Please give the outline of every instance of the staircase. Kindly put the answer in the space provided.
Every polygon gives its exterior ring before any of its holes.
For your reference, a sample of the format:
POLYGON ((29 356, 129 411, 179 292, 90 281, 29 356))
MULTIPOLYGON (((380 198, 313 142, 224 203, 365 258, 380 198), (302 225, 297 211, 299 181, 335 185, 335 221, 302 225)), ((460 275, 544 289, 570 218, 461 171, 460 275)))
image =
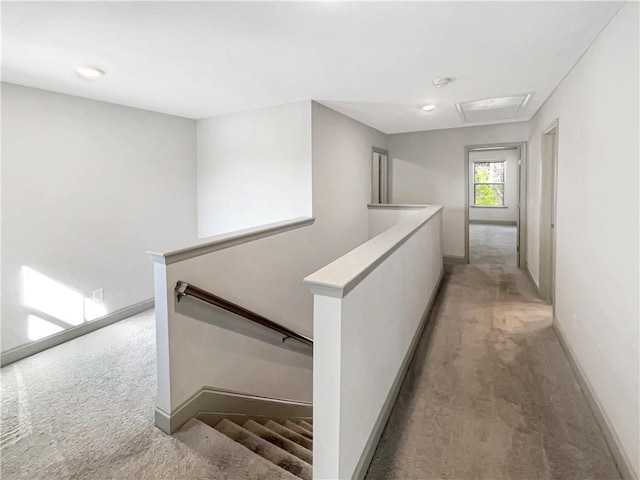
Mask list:
POLYGON ((297 479, 312 480, 312 457, 313 429, 311 420, 292 421, 288 420, 279 423, 273 420, 268 420, 263 423, 250 419, 240 425, 226 418, 218 422, 214 428, 195 418, 187 422, 174 436, 205 457, 214 465, 223 470, 226 478, 278 480, 284 479, 293 480, 297 479))

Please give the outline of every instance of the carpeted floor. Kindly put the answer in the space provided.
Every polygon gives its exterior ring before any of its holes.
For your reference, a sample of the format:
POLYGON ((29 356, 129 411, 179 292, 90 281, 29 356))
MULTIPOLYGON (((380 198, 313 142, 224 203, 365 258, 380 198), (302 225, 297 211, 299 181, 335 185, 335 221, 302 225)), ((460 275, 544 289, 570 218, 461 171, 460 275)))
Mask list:
POLYGON ((529 280, 518 268, 502 265, 460 265, 452 268, 446 277, 429 324, 422 338, 367 475, 367 480, 421 479, 527 479, 588 479, 611 480, 620 478, 617 468, 551 326, 551 309, 537 298, 529 280))
POLYGON ((153 425, 155 402, 155 344, 154 317, 151 311, 94 332, 3 368, 1 372, 2 388, 2 443, 1 480, 56 480, 60 479, 113 480, 134 479, 138 480, 207 479, 231 478, 180 442, 164 434, 153 425))
POLYGON ((516 248, 517 250, 517 231, 516 226, 506 225, 483 224, 469 223, 469 258, 471 264, 488 264, 517 265, 516 248))
MULTIPOLYGON (((529 282, 517 268, 497 265, 458 266, 448 273, 430 325, 434 326, 432 335, 424 335, 368 474, 369 480, 386 479, 576 479, 589 478, 603 480, 618 478, 617 470, 551 328, 548 307, 537 300, 529 282)), ((152 425, 155 399, 155 339, 151 311, 97 331, 2 369, 2 480, 122 480, 250 479, 245 465, 214 465, 184 444, 162 433, 152 425)))

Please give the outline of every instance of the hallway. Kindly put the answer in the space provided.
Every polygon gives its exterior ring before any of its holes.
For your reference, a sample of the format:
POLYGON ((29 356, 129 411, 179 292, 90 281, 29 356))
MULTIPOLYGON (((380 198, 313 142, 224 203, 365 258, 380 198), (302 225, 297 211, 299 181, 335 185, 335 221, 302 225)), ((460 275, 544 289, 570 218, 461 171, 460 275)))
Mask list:
MULTIPOLYGON (((493 265, 475 266, 456 266, 446 275, 432 319, 423 336, 368 473, 368 480, 389 479, 566 479, 589 478, 604 480, 619 478, 616 467, 550 325, 549 308, 537 299, 526 277, 514 267, 493 265)), ((31 480, 70 478, 92 480, 121 479, 160 480, 261 478, 250 476, 247 465, 216 465, 153 426, 155 386, 155 344, 153 312, 146 312, 36 355, 2 369, 2 478, 31 480)))
POLYGON ((418 479, 570 479, 589 478, 607 480, 621 478, 600 430, 574 377, 569 364, 551 326, 551 309, 537 298, 529 281, 523 273, 514 267, 495 265, 459 265, 447 273, 429 323, 421 340, 375 454, 367 476, 367 480, 418 479))

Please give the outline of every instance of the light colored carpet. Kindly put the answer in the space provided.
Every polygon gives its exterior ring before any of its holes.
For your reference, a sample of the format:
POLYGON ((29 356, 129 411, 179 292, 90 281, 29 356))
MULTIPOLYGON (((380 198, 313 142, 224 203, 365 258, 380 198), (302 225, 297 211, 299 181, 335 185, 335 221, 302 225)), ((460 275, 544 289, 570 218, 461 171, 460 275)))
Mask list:
MULTIPOLYGON (((448 276, 436 306, 433 336, 424 335, 369 472, 369 479, 577 479, 588 478, 604 480, 618 478, 618 473, 549 323, 549 308, 537 300, 527 279, 516 268, 496 265, 456 266, 448 276)), ((154 427, 155 381, 155 340, 152 311, 97 331, 2 369, 2 480, 235 479, 253 478, 244 462, 210 463, 205 457, 154 427)))
POLYGON ((367 480, 421 479, 522 479, 587 479, 612 480, 620 477, 602 434, 574 377, 568 362, 551 326, 551 309, 537 298, 528 278, 515 267, 499 265, 458 265, 448 272, 429 324, 422 338, 367 475, 367 480))
MULTIPOLYGON (((251 476, 246 466, 239 464, 214 465, 201 455, 177 440, 164 434, 153 425, 156 386, 154 317, 151 311, 94 332, 6 367, 2 369, 2 441, 1 480, 56 480, 60 479, 113 480, 134 479, 139 480, 220 479, 261 478, 251 476)), ((262 478, 281 478, 277 475, 262 478)))
POLYGON ((517 265, 517 231, 516 226, 504 225, 481 224, 469 223, 469 258, 471 264, 488 264, 517 265))

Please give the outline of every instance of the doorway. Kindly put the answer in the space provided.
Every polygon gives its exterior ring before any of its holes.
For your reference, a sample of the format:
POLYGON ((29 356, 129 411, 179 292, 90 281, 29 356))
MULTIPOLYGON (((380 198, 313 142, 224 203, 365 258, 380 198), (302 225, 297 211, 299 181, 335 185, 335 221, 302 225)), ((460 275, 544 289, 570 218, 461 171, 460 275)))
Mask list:
POLYGON ((466 147, 465 163, 466 193, 465 224, 465 262, 475 264, 497 264, 523 268, 525 264, 526 220, 525 202, 526 142, 470 146, 466 147))
POLYGON ((386 204, 390 202, 389 187, 389 174, 390 172, 388 158, 388 151, 374 147, 372 149, 372 197, 371 204, 386 204))
POLYGON ((541 142, 541 157, 542 161, 541 182, 540 219, 539 274, 539 296, 553 305, 555 300, 556 242, 556 203, 557 179, 558 125, 558 120, 556 119, 542 131, 541 142))

